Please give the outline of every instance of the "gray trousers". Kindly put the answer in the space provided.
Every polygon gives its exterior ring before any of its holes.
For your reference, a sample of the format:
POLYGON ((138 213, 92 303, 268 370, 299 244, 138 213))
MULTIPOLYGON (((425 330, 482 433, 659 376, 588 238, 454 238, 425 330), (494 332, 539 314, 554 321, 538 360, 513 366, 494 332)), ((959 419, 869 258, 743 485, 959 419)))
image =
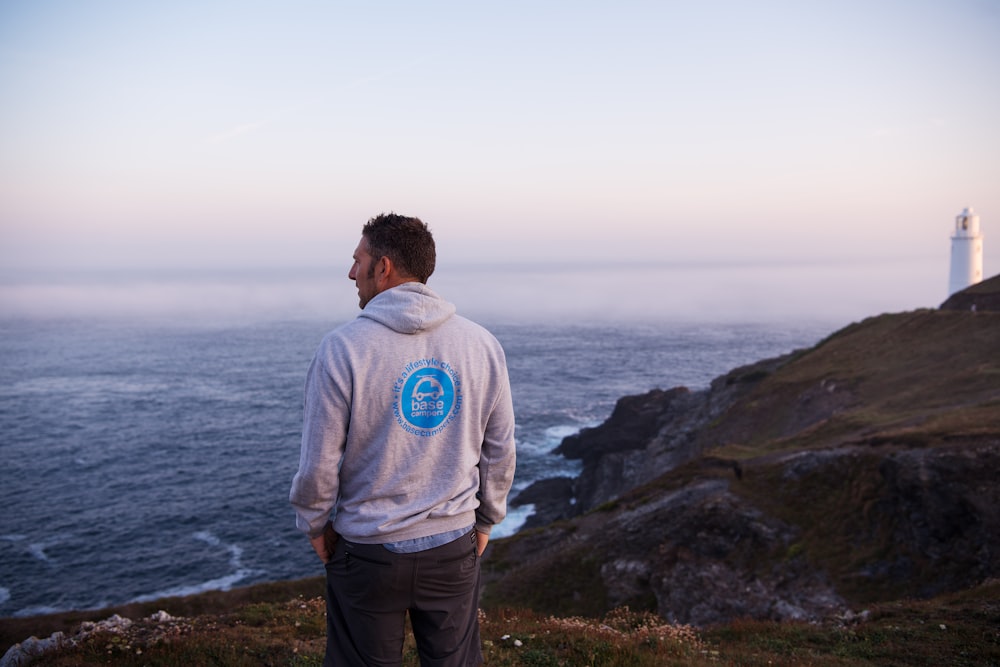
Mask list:
POLYGON ((483 663, 479 633, 478 604, 480 581, 480 563, 476 551, 476 536, 473 532, 443 546, 411 554, 394 554, 382 546, 352 543, 340 538, 333 557, 326 565, 327 591, 327 646, 324 667, 396 667, 401 665, 406 615, 408 611, 422 667, 474 667, 483 663))

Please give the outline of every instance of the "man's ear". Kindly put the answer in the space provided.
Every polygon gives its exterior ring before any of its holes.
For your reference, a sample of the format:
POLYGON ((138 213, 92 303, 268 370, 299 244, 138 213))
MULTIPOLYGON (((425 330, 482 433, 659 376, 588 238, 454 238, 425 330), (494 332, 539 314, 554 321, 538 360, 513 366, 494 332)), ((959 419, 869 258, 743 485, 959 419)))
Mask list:
POLYGON ((374 268, 376 280, 380 283, 389 281, 393 273, 394 266, 391 259, 387 256, 382 256, 377 261, 374 268))

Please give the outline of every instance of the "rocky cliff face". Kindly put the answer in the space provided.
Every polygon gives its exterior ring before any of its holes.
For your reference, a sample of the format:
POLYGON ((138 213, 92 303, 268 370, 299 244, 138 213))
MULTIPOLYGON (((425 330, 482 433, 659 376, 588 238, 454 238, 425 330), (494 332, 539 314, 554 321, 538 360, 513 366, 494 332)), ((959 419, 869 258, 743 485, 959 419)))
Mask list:
POLYGON ((513 502, 532 502, 537 510, 528 530, 494 544, 486 563, 486 603, 526 605, 553 614, 599 614, 619 605, 652 610, 676 622, 709 625, 742 617, 815 620, 860 609, 866 603, 960 590, 1000 574, 1000 313, 920 311, 871 319, 844 329, 814 348, 734 370, 699 392, 679 388, 623 398, 606 423, 563 440, 558 454, 584 461, 580 478, 548 480, 531 487, 513 502))
MULTIPOLYGON (((642 395, 628 396, 619 399, 611 415, 603 424, 566 437, 553 454, 583 461, 583 470, 577 479, 559 478, 537 482, 511 501, 515 507, 534 503, 537 512, 525 523, 528 528, 544 525, 552 521, 580 515, 701 455, 706 446, 705 438, 699 437, 704 428, 718 418, 740 397, 789 358, 785 356, 739 368, 715 380, 708 389, 693 392, 682 386, 667 391, 654 390, 642 395)), ((733 460, 730 464, 738 474, 739 463, 733 460)))

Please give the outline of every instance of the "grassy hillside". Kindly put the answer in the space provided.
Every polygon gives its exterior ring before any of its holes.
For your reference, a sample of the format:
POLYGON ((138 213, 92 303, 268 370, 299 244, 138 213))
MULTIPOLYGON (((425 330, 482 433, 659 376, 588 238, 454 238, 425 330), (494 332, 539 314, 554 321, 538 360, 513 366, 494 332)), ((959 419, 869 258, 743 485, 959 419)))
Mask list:
POLYGON ((893 442, 934 446, 966 438, 1000 434, 1000 313, 926 311, 876 316, 841 330, 759 382, 750 395, 702 435, 717 455, 748 458, 772 452, 822 448, 853 442, 893 442))

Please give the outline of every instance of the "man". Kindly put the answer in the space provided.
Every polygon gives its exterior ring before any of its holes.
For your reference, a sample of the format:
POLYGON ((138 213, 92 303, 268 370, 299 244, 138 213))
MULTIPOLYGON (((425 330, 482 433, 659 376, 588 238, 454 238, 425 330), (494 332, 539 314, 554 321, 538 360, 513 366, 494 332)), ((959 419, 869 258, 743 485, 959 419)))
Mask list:
POLYGON ((365 224, 348 277, 355 281, 362 310, 356 319, 329 332, 318 348, 307 376, 300 464, 289 494, 299 529, 306 533, 327 571, 327 650, 324 665, 400 665, 406 616, 408 611, 422 665, 463 666, 482 664, 478 616, 480 563, 492 526, 504 518, 515 466, 514 415, 504 352, 494 337, 481 327, 455 314, 455 307, 425 285, 435 266, 435 245, 428 227, 418 219, 384 213, 365 224))

